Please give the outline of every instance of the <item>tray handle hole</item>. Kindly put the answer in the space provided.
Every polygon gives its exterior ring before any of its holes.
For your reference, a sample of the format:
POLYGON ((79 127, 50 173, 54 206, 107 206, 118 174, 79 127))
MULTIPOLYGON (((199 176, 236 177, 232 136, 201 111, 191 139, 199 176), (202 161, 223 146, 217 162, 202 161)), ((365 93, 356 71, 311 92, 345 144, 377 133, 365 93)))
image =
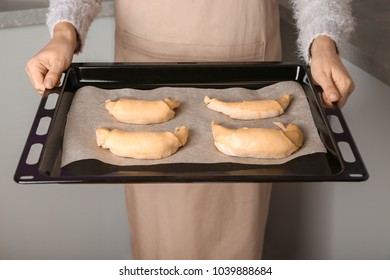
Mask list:
POLYGON ((59 87, 61 87, 63 84, 65 76, 65 73, 62 73, 62 74, 59 81, 58 86, 59 87))
POLYGON ((40 119, 36 132, 37 135, 46 135, 48 131, 51 120, 51 117, 44 117, 40 119))
POLYGON ((363 176, 363 174, 359 174, 355 173, 354 174, 350 174, 348 175, 352 178, 362 178, 363 176))
POLYGON ((30 175, 23 175, 25 176, 21 176, 20 179, 21 180, 30 180, 34 179, 34 176, 30 175))
POLYGON ((55 108, 56 106, 57 101, 58 99, 58 95, 59 97, 58 93, 50 93, 48 96, 47 101, 46 99, 45 107, 43 107, 47 110, 51 110, 55 108))
POLYGON ((38 163, 39 159, 43 146, 43 144, 39 143, 34 143, 30 148, 30 150, 26 160, 26 164, 30 165, 34 165, 38 163))
POLYGON ((348 143, 344 141, 340 141, 342 142, 338 142, 338 145, 342 154, 343 159, 347 162, 349 163, 353 163, 356 162, 356 158, 355 158, 350 146, 349 143, 348 143))
POLYGON ((343 133, 344 131, 342 127, 338 117, 334 115, 328 115, 328 117, 329 123, 333 132, 339 134, 343 133))

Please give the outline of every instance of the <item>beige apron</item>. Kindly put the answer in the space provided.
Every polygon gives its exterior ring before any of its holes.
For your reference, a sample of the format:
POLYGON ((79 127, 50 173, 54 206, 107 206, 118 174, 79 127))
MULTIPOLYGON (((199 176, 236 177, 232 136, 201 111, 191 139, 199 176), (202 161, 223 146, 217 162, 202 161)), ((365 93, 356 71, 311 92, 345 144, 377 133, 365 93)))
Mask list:
MULTIPOLYGON (((267 219, 271 188, 271 184, 241 183, 178 183, 176 184, 148 184, 126 185, 126 196, 132 243, 132 250, 134 259, 261 259, 264 234, 267 219)), ((207 61, 244 61, 281 60, 278 5, 276 0, 152 0, 116 0, 116 62, 207 61)))

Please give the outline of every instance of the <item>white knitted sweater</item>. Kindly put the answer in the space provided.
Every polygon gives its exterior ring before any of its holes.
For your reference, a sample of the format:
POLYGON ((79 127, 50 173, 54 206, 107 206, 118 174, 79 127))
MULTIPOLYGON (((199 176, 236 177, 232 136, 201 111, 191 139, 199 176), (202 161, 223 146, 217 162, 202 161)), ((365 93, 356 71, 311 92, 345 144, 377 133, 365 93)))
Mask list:
MULTIPOLYGON (((307 63, 310 64, 310 56, 309 52, 310 46, 314 38, 320 35, 326 35, 332 38, 335 42, 338 49, 347 41, 355 26, 350 4, 352 0, 290 0, 293 9, 293 13, 298 29, 298 49, 300 57, 307 63)), ((74 25, 78 33, 80 41, 80 47, 76 52, 80 51, 84 45, 88 29, 93 20, 99 12, 101 7, 101 0, 50 0, 49 12, 47 19, 47 24, 51 33, 55 24, 61 21, 71 22, 74 25)))

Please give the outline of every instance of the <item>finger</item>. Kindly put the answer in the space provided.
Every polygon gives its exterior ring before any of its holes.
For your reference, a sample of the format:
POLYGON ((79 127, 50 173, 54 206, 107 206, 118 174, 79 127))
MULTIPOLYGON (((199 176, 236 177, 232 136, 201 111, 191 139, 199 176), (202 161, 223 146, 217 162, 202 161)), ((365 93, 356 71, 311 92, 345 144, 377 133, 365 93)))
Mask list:
POLYGON ((344 92, 344 94, 342 94, 338 102, 339 107, 342 108, 345 104, 347 100, 347 99, 349 96, 349 92, 344 92))
POLYGON ((28 75, 35 90, 41 94, 43 94, 43 93, 45 89, 44 82, 44 78, 47 72, 47 69, 43 66, 30 61, 27 65, 25 69, 28 75))
POLYGON ((341 82, 336 82, 336 84, 339 90, 341 96, 338 103, 341 108, 346 104, 347 100, 353 91, 354 91, 355 87, 353 80, 348 76, 348 77, 341 82))

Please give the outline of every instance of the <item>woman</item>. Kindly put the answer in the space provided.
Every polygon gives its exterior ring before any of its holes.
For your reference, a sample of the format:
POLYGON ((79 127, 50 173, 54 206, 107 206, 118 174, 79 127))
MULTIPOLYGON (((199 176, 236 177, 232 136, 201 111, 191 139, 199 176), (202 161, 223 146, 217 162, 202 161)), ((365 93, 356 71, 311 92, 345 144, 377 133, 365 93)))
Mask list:
MULTIPOLYGON (((158 184, 126 185, 126 195, 134 258, 142 259, 261 259, 262 248, 271 190, 271 184, 243 183, 223 183, 197 184, 158 184)), ((115 60, 119 62, 194 61, 281 61, 281 46, 279 28, 278 1, 242 0, 116 0, 116 39, 115 60)), ((293 6, 299 29, 299 44, 300 54, 311 67, 314 79, 324 89, 323 98, 327 105, 337 101, 342 107, 355 86, 338 55, 337 49, 353 29, 353 21, 348 1, 310 0, 295 0, 293 6), (321 17, 316 16, 318 9, 322 11, 321 17)), ((80 1, 58 0, 51 1, 47 24, 52 32, 52 38, 46 46, 28 62, 26 69, 35 88, 39 93, 56 85, 62 72, 70 65, 74 54, 82 50, 89 25, 98 13, 101 1, 88 0, 80 1)))

